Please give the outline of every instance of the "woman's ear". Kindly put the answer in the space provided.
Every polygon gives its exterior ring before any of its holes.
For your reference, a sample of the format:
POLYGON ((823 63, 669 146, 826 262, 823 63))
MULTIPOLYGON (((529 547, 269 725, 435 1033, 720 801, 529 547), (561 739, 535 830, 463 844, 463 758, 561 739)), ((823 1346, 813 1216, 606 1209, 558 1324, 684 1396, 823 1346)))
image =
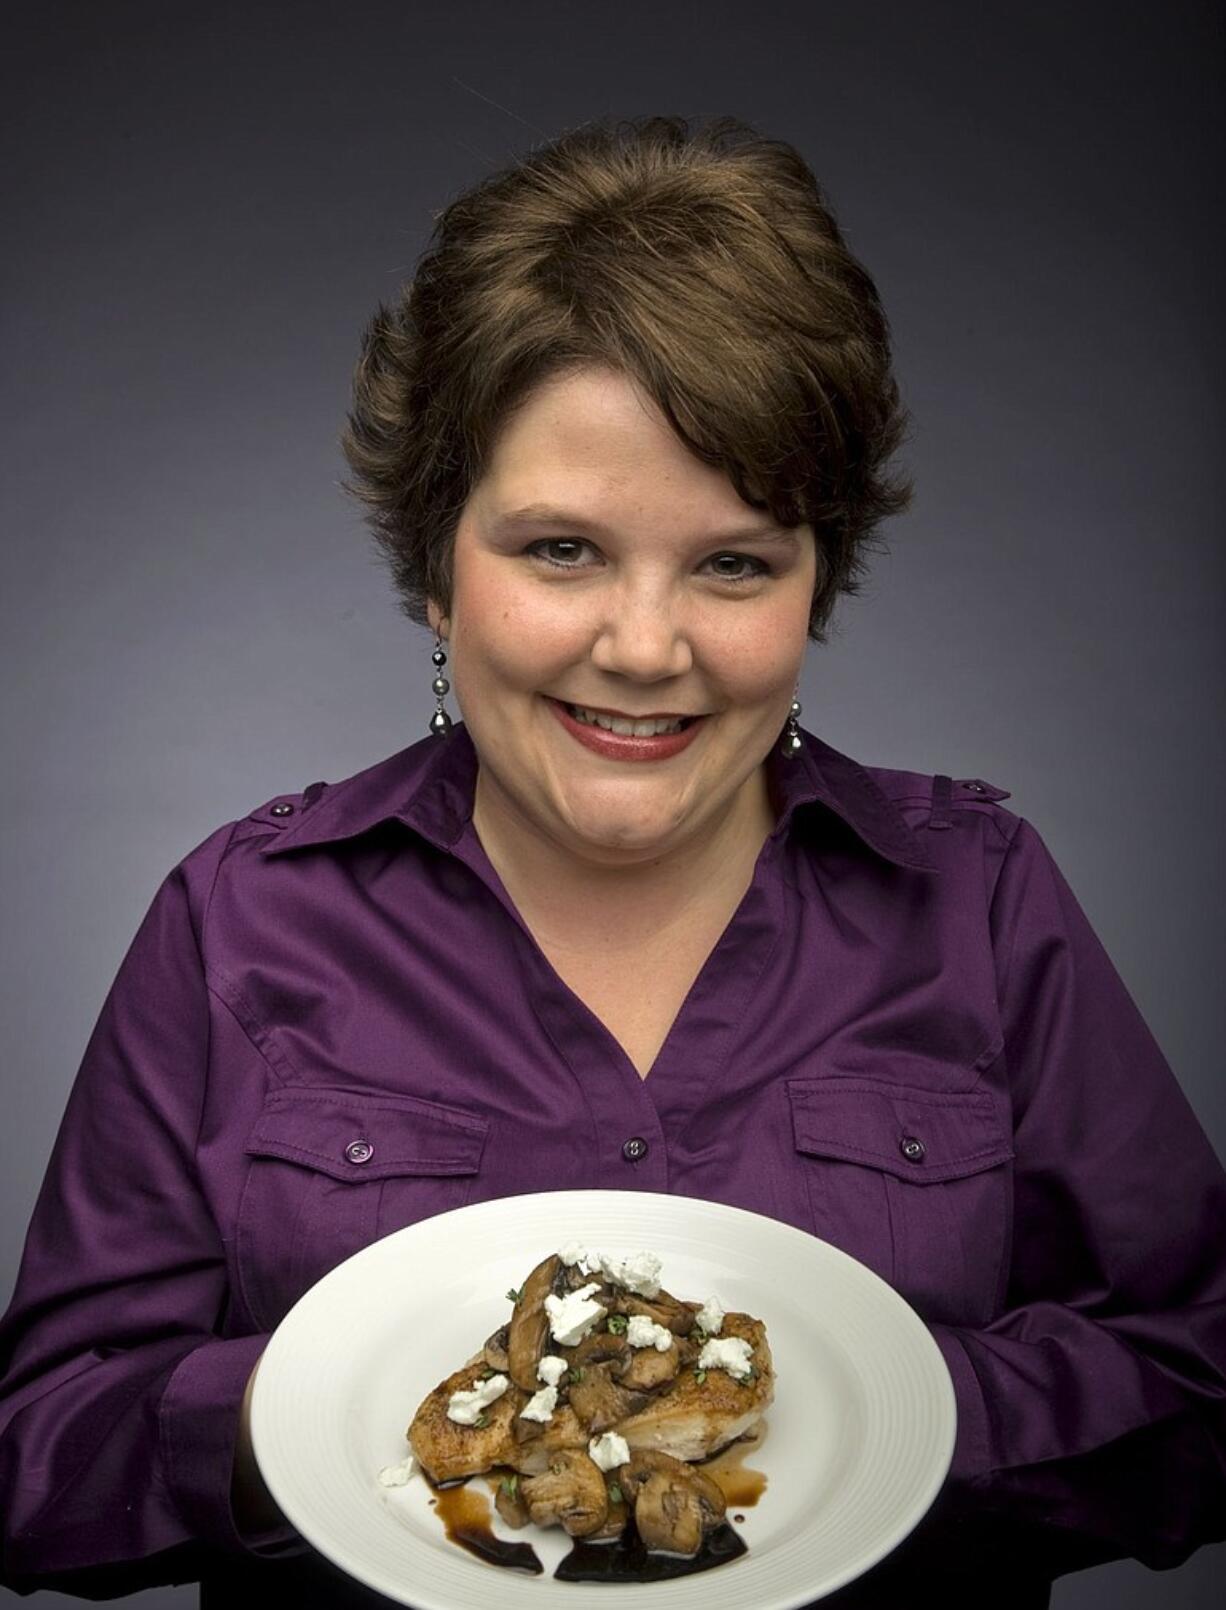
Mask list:
POLYGON ((446 629, 449 624, 448 619, 442 612, 434 599, 427 599, 427 616, 430 627, 439 637, 447 637, 446 629))

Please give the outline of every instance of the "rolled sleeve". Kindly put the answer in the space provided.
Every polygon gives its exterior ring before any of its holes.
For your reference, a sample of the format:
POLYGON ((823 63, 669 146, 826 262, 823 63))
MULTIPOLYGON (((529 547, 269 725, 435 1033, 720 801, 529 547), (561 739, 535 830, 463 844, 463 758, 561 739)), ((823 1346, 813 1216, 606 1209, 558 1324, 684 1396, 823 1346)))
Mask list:
POLYGON ((1199 1544, 1226 1538, 1226 1174, 1137 1008, 1040 836, 1021 820, 1001 870, 991 908, 1007 1071, 1014 1112, 1014 1229, 1005 1311, 984 1328, 932 1326, 953 1379, 961 1418, 949 1486, 1026 1526, 1029 1558, 1045 1536, 1053 1540, 1052 1573, 1109 1558, 1131 1555, 1156 1568, 1178 1566, 1199 1544))
POLYGON ((162 1561, 210 1549, 253 1552, 280 1544, 283 1533, 247 1539, 236 1530, 229 1506, 229 1486, 243 1387, 266 1336, 221 1341, 216 1328, 227 1301, 224 1247, 196 1168, 195 1149, 208 1062, 209 1015, 198 934, 203 896, 230 832, 223 828, 162 881, 103 1006, 72 1089, 30 1225, 12 1303, 0 1323, 0 1492, 4 1499, 0 1581, 30 1590, 94 1567, 120 1571, 127 1590, 165 1580, 162 1561))

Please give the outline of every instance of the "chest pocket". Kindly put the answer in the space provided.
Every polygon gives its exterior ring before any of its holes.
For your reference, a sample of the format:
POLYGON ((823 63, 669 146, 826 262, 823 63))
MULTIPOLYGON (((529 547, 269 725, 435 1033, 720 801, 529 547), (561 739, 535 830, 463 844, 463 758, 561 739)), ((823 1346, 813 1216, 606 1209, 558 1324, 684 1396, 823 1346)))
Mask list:
POLYGON ((283 1087, 270 1094, 244 1145, 250 1162, 239 1206, 236 1246, 237 1274, 246 1305, 259 1327, 271 1329, 298 1298, 327 1271, 374 1240, 404 1226, 466 1204, 473 1194, 490 1125, 485 1118, 456 1108, 408 1096, 318 1088, 283 1087))
POLYGON ((1007 1274, 1006 1258, 1012 1231, 1012 1144, 1008 1120, 997 1097, 988 1091, 938 1092, 897 1085, 883 1078, 833 1077, 788 1080, 794 1144, 805 1181, 814 1233, 855 1256, 888 1281, 926 1319, 937 1322, 983 1325, 999 1310, 1007 1274))

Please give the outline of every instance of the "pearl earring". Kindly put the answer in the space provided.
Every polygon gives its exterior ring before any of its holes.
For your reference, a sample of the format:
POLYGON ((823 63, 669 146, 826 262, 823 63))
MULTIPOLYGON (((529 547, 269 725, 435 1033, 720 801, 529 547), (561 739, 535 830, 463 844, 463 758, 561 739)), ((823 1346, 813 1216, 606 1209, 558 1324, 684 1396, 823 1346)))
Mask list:
POLYGON ((443 650, 441 637, 436 629, 436 644, 431 658, 436 671, 432 685, 432 691, 436 697, 436 709, 429 723, 429 730, 434 737, 445 738, 452 730, 452 722, 444 707, 444 698, 450 687, 450 683, 442 674, 442 669, 447 660, 447 653, 443 650))
POLYGON ((781 747, 783 757, 788 760, 793 760, 799 756, 803 746, 799 732, 797 719, 801 713, 802 706, 794 696, 791 706, 781 747))

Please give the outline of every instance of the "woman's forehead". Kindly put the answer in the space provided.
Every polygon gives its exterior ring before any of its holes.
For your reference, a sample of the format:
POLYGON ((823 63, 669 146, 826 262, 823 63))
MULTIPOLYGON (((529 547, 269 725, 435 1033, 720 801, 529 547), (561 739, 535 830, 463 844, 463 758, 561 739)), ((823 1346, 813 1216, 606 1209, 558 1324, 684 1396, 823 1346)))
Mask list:
POLYGON ((470 501, 485 527, 496 525, 505 532, 579 530, 598 536, 643 522, 666 520, 671 530, 682 526, 696 535, 713 531, 760 532, 776 529, 768 517, 743 502, 725 471, 698 458, 650 401, 624 375, 587 371, 552 382, 514 411, 499 435, 470 501))
POLYGON ((577 462, 606 461, 624 455, 631 463, 646 453, 669 461, 690 453, 655 403, 633 379, 619 372, 593 367, 552 376, 534 388, 510 411, 500 430, 489 460, 496 467, 501 459, 530 453, 577 462))

